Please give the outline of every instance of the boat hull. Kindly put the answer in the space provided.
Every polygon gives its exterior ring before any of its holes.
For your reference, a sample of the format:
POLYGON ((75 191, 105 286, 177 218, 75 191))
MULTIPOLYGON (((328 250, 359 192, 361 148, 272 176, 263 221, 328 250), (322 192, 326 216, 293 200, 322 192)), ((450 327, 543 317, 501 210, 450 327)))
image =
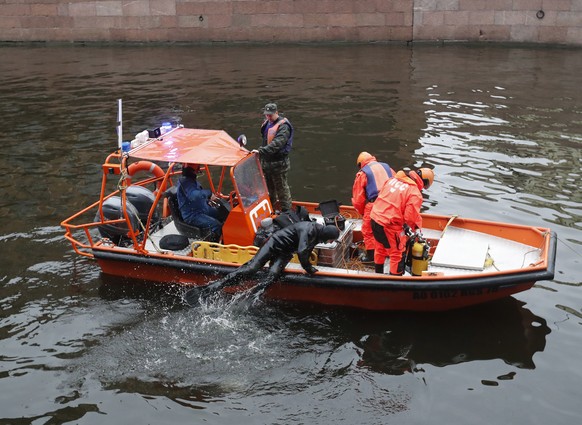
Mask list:
MULTIPOLYGON (((337 274, 318 274, 311 276, 299 271, 286 273, 282 280, 269 287, 265 294, 267 298, 288 301, 386 311, 442 311, 456 309, 500 299, 531 288, 536 281, 553 279, 554 273, 552 261, 552 268, 479 277, 474 275, 454 279, 430 280, 410 278, 391 278, 381 274, 378 278, 370 277, 366 278, 337 274)), ((107 250, 93 249, 94 257, 105 274, 136 279, 188 286, 204 285, 234 270, 234 266, 145 255, 107 250)), ((253 281, 245 283, 244 287, 227 288, 232 292, 241 291, 248 287, 253 281)), ((555 251, 555 236, 550 248, 555 251)))

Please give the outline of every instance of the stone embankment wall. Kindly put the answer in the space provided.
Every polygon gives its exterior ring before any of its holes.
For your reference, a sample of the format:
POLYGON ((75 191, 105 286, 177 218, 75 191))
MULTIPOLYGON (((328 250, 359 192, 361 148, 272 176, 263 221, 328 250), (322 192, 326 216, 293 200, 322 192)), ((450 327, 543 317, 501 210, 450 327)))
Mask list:
POLYGON ((221 41, 230 42, 338 42, 476 41, 520 42, 582 45, 582 0, 266 0, 262 1, 240 0, 0 0, 0 41, 68 41, 195 42, 221 41))
POLYGON ((414 40, 455 40, 517 42, 582 45, 582 0, 417 0, 414 3, 414 17, 413 36, 414 40))

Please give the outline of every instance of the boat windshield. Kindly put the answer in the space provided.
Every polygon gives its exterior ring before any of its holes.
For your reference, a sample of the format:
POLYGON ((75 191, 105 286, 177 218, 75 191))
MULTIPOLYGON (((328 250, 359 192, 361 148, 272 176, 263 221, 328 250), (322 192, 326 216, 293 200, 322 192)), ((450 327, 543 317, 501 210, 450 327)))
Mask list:
POLYGON ((262 174, 260 168, 258 160, 256 155, 251 155, 237 164, 234 170, 233 175, 236 187, 244 208, 246 209, 268 195, 268 191, 262 174))

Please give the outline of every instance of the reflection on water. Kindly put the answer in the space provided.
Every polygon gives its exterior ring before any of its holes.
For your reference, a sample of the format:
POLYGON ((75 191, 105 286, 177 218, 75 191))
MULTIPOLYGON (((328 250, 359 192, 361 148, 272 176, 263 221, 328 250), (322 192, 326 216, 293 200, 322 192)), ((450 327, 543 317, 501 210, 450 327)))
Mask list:
POLYGON ((0 181, 0 339, 3 345, 0 354, 0 423, 102 423, 105 413, 112 422, 189 423, 193 420, 214 423, 388 423, 393 416, 398 423, 482 423, 480 417, 495 423, 572 423, 580 416, 578 383, 582 377, 576 363, 580 343, 580 265, 582 257, 582 193, 578 188, 582 170, 582 96, 580 91, 582 58, 578 50, 479 46, 139 46, 1 46, 0 114, 3 118, 1 168, 9 172, 0 181), (275 100, 296 128, 290 179, 294 198, 316 202, 333 199, 349 204, 357 154, 366 149, 394 167, 435 166, 436 182, 425 194, 424 210, 551 227, 559 236, 556 278, 514 298, 472 309, 434 315, 381 314, 221 299, 198 309, 187 309, 180 303, 181 288, 150 288, 103 278, 95 264, 74 254, 57 224, 94 200, 100 188, 100 165, 115 143, 116 100, 123 97, 125 138, 172 119, 193 127, 226 129, 231 135, 246 134, 251 148, 258 144, 262 105, 275 100), (455 405, 455 413, 438 408, 455 405), (467 387, 478 397, 466 396, 467 387))
POLYGON ((479 360, 500 359, 509 364, 519 368, 534 369, 533 354, 545 350, 545 338, 550 332, 545 320, 533 314, 517 300, 511 298, 494 304, 482 306, 466 311, 446 313, 435 317, 414 315, 398 317, 397 322, 399 326, 395 329, 385 330, 378 330, 364 337, 361 343, 363 350, 362 363, 371 368, 386 373, 398 374, 417 369, 418 365, 427 364, 441 367, 454 364, 479 360))
MULTIPOLYGON (((576 82, 570 72, 573 56, 534 50, 515 52, 508 51, 495 53, 511 55, 519 62, 489 62, 488 52, 483 53, 483 62, 468 62, 462 79, 449 67, 427 87, 423 100, 427 125, 421 139, 420 156, 431 158, 446 187, 436 189, 448 191, 472 203, 482 204, 490 218, 502 219, 501 215, 516 216, 521 221, 535 223, 541 218, 551 226, 557 224, 581 230, 580 219, 582 197, 577 181, 581 173, 582 111, 579 98, 574 94, 576 82), (544 74, 540 76, 540 62, 546 53, 551 57, 550 64, 543 60, 544 74)), ((433 52, 420 60, 425 61, 438 60, 433 52)))

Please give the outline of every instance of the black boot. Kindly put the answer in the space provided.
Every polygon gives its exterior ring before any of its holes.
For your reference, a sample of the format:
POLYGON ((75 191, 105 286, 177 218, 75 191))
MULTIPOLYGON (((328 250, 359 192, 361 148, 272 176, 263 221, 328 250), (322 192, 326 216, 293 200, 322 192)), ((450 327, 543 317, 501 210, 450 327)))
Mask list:
POLYGON ((375 264, 375 272, 378 273, 383 274, 384 272, 384 264, 375 264))

